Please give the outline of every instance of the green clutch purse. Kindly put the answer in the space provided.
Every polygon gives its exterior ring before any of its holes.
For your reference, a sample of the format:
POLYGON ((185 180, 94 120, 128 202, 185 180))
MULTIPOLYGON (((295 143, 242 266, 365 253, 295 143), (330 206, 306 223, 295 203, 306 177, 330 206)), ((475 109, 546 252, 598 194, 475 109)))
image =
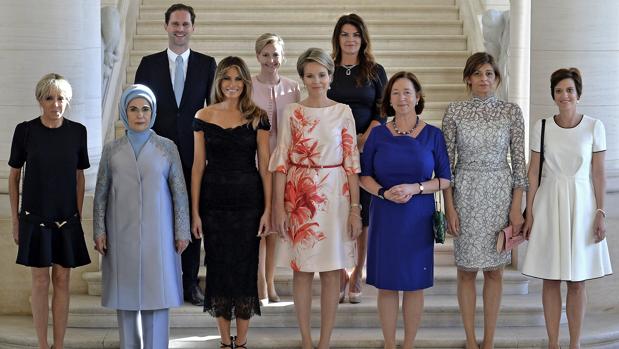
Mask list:
POLYGON ((435 193, 435 211, 432 218, 433 220, 433 230, 435 243, 439 243, 443 244, 445 240, 446 230, 446 218, 441 206, 442 200, 442 194, 439 190, 439 192, 435 193))

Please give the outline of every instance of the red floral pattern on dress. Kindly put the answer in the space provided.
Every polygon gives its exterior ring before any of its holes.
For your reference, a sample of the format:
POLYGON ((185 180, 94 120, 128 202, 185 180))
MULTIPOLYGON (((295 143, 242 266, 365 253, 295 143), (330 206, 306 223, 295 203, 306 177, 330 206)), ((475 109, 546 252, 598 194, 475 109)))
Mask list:
POLYGON ((338 104, 324 108, 306 108, 299 104, 292 104, 286 110, 279 131, 278 144, 271 158, 269 170, 286 174, 284 189, 284 206, 290 222, 284 240, 290 256, 289 265, 293 271, 317 271, 332 270, 350 266, 354 263, 354 245, 347 236, 346 212, 349 208, 350 189, 347 176, 359 172, 359 155, 356 145, 354 118, 348 105, 338 104))
POLYGON ((346 166, 347 162, 350 163, 350 161, 346 161, 351 158, 353 153, 353 148, 357 147, 355 146, 353 136, 349 133, 347 128, 343 128, 341 132, 341 139, 343 152, 344 164, 344 168, 347 175, 352 175, 356 173, 357 169, 350 166, 346 166))
MULTIPOLYGON (((284 204, 290 218, 290 225, 287 234, 294 247, 300 245, 305 248, 314 246, 315 243, 326 238, 325 234, 320 229, 320 225, 312 220, 320 206, 326 204, 326 197, 318 191, 327 178, 328 174, 321 178, 320 182, 315 183, 312 168, 295 167, 285 186, 284 204)), ((301 108, 295 110, 291 120, 292 142, 289 158, 296 159, 292 163, 316 165, 316 159, 319 158, 318 141, 303 136, 315 128, 319 120, 308 121, 303 114, 301 108)))
POLYGON ((325 203, 326 199, 324 195, 319 194, 318 189, 327 177, 326 175, 321 182, 317 184, 313 181, 313 178, 304 171, 295 171, 294 178, 286 182, 285 191, 285 206, 286 210, 290 215, 290 221, 291 225, 299 226, 309 219, 314 217, 317 211, 318 205, 325 203))
POLYGON ((296 264, 296 260, 293 259, 292 261, 291 259, 290 266, 293 271, 297 271, 297 272, 301 271, 297 263, 296 264))
POLYGON ((318 120, 308 121, 304 115, 301 108, 299 108, 294 111, 292 120, 291 121, 291 150, 289 154, 289 159, 294 157, 295 161, 290 162, 313 166, 317 165, 314 159, 320 155, 318 148, 318 141, 304 136, 312 131, 318 123, 318 120))

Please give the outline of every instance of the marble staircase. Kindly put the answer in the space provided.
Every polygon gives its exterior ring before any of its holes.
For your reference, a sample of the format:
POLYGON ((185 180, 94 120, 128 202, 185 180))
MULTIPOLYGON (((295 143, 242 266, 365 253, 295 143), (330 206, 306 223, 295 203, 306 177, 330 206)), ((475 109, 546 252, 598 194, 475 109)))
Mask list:
MULTIPOLYGON (((335 22, 342 13, 354 12, 360 14, 367 22, 377 62, 384 66, 389 76, 400 70, 409 70, 418 75, 425 90, 426 108, 422 117, 434 124, 439 124, 448 102, 465 98, 466 92, 461 80, 461 70, 469 52, 458 8, 454 0, 439 0, 389 1, 380 5, 370 0, 356 1, 348 0, 335 2, 323 0, 314 1, 310 4, 287 1, 278 4, 268 1, 256 1, 242 0, 231 3, 223 0, 195 3, 196 16, 195 31, 191 40, 191 48, 215 56, 217 61, 229 55, 241 56, 245 61, 254 75, 259 69, 254 52, 254 40, 264 32, 276 32, 285 39, 287 61, 280 70, 282 75, 298 79, 295 66, 297 56, 308 47, 319 47, 331 52, 330 39, 335 22)), ((162 27, 163 13, 170 3, 159 0, 144 0, 141 6, 132 48, 129 54, 129 62, 126 75, 126 84, 132 83, 141 58, 145 55, 165 49, 168 37, 162 27)))

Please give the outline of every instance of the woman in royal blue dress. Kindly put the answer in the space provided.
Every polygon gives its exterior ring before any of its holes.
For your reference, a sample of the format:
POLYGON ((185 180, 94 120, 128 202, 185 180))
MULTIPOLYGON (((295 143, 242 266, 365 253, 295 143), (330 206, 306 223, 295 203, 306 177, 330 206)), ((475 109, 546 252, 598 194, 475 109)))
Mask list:
POLYGON ((378 288, 378 308, 384 339, 384 348, 396 348, 395 338, 399 303, 399 291, 403 291, 403 312, 405 335, 402 348, 412 348, 423 310, 423 289, 433 286, 433 253, 434 239, 432 227, 432 216, 435 209, 433 193, 448 187, 451 177, 445 142, 441 130, 422 121, 419 116, 424 106, 424 99, 420 83, 414 74, 402 71, 395 74, 388 82, 381 105, 382 117, 394 116, 392 120, 373 129, 365 144, 362 160, 361 183, 365 190, 374 195, 371 200, 367 268, 367 283, 378 288))

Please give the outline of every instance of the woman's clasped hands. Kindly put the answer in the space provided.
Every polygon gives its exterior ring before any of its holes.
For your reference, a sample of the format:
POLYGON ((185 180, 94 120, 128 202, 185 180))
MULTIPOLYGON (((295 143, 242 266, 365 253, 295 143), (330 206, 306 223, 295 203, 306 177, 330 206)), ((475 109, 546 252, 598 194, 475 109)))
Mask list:
POLYGON ((385 191, 384 196, 387 200, 397 203, 401 204, 406 203, 415 195, 420 194, 420 189, 418 184, 399 184, 392 187, 385 191))

